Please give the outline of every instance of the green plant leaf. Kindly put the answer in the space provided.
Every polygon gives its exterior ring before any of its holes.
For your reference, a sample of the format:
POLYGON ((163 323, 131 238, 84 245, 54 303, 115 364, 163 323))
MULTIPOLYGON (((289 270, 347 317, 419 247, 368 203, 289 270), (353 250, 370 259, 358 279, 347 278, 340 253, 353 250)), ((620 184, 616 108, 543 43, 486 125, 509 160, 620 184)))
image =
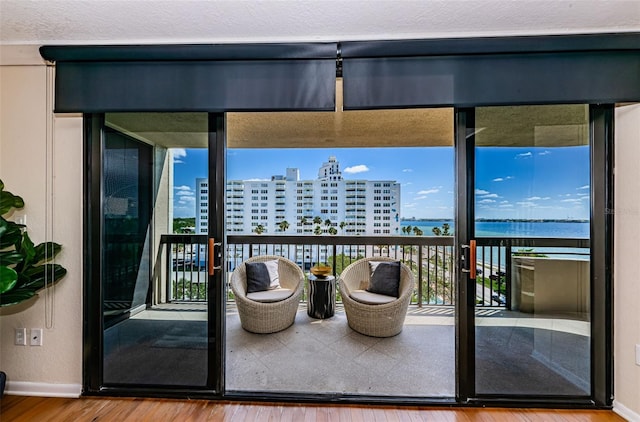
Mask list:
POLYGON ((20 249, 20 253, 24 256, 23 268, 28 268, 34 260, 34 258, 36 255, 36 251, 34 245, 29 236, 27 232, 24 232, 22 241, 20 249))
POLYGON ((0 249, 4 249, 16 244, 21 240, 22 236, 22 231, 20 226, 14 222, 8 221, 2 217, 0 217, 0 249))
POLYGON ((0 266, 6 266, 16 264, 23 260, 23 255, 16 251, 9 250, 5 251, 0 251, 0 266))
POLYGON ((0 192, 4 190, 4 186, 5 186, 2 180, 0 178, 0 192))
POLYGON ((32 290, 26 289, 15 289, 0 295, 0 307, 12 305, 20 303, 34 296, 35 296, 36 292, 32 290))
POLYGON ((18 275, 14 269, 4 266, 0 266, 0 294, 3 294, 8 291, 12 289, 16 286, 18 275))
POLYGON ((45 287, 45 279, 49 283, 55 283, 61 279, 67 272, 65 268, 58 264, 45 264, 38 266, 32 266, 19 273, 17 287, 21 289, 26 288, 36 291, 45 287))
POLYGON ((24 208, 24 202, 22 198, 11 193, 7 191, 2 190, 0 193, 0 216, 8 212, 13 208, 24 208))
POLYGON ((61 251, 62 247, 59 243, 52 242, 39 243, 35 248, 35 254, 33 262, 37 264, 41 262, 47 262, 57 255, 61 251))

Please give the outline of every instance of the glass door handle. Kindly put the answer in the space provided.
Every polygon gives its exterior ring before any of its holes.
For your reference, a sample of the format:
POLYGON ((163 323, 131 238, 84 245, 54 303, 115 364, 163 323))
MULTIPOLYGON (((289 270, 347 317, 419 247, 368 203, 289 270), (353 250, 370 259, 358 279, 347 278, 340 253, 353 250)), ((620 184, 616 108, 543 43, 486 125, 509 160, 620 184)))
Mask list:
POLYGON ((475 279, 477 274, 476 273, 477 260, 476 255, 476 240, 470 240, 468 245, 460 245, 463 250, 463 265, 462 272, 469 273, 469 279, 475 279))
POLYGON ((215 260, 214 262, 215 254, 215 246, 221 246, 221 242, 215 242, 215 238, 208 238, 208 275, 213 276, 215 271, 221 269, 221 266, 215 266, 215 260))

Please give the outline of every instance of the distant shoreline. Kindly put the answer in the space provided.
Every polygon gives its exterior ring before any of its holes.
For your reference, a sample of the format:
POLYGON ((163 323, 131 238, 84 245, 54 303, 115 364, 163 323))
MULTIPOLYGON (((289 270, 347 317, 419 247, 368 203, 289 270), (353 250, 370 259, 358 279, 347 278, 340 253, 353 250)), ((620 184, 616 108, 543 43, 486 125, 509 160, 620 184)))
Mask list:
MULTIPOLYGON (((479 218, 474 221, 481 222, 488 222, 529 223, 534 223, 538 222, 543 223, 587 223, 590 221, 587 219, 495 219, 479 218)), ((412 219, 414 218, 406 219, 404 218, 400 220, 402 223, 409 222, 454 222, 453 219, 426 218, 422 219, 412 219)))

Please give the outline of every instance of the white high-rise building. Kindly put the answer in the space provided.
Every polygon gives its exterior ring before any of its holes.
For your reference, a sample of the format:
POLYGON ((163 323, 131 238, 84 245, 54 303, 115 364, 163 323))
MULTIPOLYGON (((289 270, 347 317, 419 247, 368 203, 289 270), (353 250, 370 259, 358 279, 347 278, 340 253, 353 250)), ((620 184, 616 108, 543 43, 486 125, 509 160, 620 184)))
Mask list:
MULTIPOLYGON (((314 180, 299 180, 299 169, 287 167, 285 176, 272 176, 270 180, 229 180, 226 185, 226 231, 230 234, 252 234, 259 226, 264 234, 317 234, 318 226, 314 221, 318 216, 321 220, 320 229, 323 234, 333 232, 346 235, 392 235, 400 233, 400 184, 391 180, 344 180, 337 159, 332 155, 319 169, 318 178, 314 180)), ((206 178, 198 178, 196 182, 196 233, 206 233, 208 189, 206 178)))

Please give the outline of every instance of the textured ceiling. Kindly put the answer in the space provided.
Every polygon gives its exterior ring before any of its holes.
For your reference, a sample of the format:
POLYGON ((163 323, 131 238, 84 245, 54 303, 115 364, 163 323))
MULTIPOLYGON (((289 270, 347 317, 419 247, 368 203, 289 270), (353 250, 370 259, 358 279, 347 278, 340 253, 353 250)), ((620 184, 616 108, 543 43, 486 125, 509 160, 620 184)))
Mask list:
POLYGON ((639 31, 640 27, 640 0, 506 0, 446 0, 440 1, 424 0, 188 0, 0 0, 0 44, 78 44, 191 43, 331 41, 377 39, 452 37, 504 35, 639 31))

